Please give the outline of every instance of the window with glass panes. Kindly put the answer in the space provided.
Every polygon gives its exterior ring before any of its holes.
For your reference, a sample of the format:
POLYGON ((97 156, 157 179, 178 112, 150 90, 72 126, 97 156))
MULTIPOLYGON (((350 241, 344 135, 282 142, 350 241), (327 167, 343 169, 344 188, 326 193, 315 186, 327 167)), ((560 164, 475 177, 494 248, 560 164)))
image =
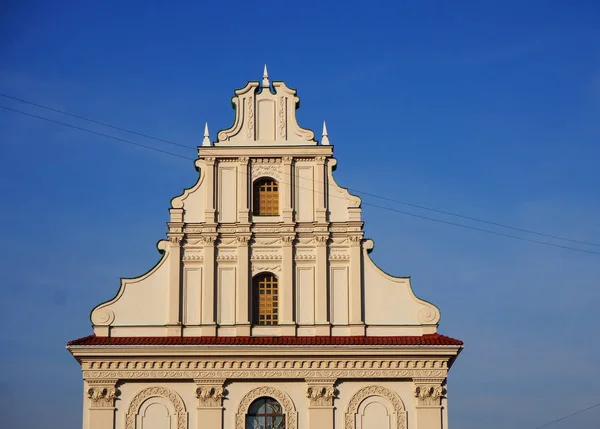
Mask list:
POLYGON ((260 216, 277 215, 279 214, 279 200, 278 183, 276 180, 269 178, 264 178, 255 182, 253 189, 254 190, 253 197, 253 213, 260 216))
POLYGON ((261 397, 256 400, 250 405, 246 419, 246 429, 285 429, 285 415, 281 406, 275 399, 268 397, 261 397))
POLYGON ((266 326, 278 324, 278 280, 276 276, 270 273, 263 273, 255 277, 253 283, 253 323, 256 325, 262 325, 266 326))

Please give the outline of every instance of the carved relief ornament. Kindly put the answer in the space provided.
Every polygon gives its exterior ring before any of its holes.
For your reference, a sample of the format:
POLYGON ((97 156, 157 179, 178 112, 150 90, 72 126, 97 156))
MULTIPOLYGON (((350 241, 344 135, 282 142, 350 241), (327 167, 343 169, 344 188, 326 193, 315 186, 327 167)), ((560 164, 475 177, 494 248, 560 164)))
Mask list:
POLYGON ((125 429, 136 429, 136 415, 137 417, 141 405, 148 399, 152 397, 162 397, 169 401, 173 406, 177 419, 177 425, 175 429, 188 429, 188 414, 186 411, 184 402, 176 392, 167 388, 155 386, 156 387, 149 387, 137 393, 131 402, 126 415, 126 422, 125 429))
POLYGON ((235 416, 236 422, 235 429, 245 429, 245 425, 246 415, 250 406, 255 399, 265 396, 271 397, 278 401, 282 408, 285 416, 286 429, 297 429, 298 425, 297 418, 298 418, 296 408, 290 397, 285 393, 275 388, 268 386, 262 386, 254 389, 248 392, 241 400, 235 416))
POLYGON ((335 396, 335 388, 332 386, 309 386, 306 391, 307 396, 310 400, 310 406, 333 406, 333 400, 335 396))
POLYGON ((373 396, 378 396, 386 399, 393 406, 395 417, 395 429, 407 429, 407 424, 405 407, 398 394, 385 387, 373 385, 361 389, 353 395, 348 404, 345 416, 345 424, 344 429, 355 429, 355 422, 359 407, 364 400, 373 396))
POLYGON ((223 387, 219 386, 201 386, 196 389, 196 397, 198 398, 200 407, 219 407, 222 405, 222 401, 224 397, 224 391, 223 387))
POLYGON ((97 386, 95 387, 90 387, 87 392, 87 395, 90 400, 91 406, 93 408, 100 408, 113 407, 116 399, 119 393, 115 387, 105 387, 97 386))
POLYGON ((441 406, 441 400, 444 393, 444 390, 440 383, 430 384, 420 384, 420 383, 416 385, 414 393, 417 400, 417 404, 420 406, 441 406))

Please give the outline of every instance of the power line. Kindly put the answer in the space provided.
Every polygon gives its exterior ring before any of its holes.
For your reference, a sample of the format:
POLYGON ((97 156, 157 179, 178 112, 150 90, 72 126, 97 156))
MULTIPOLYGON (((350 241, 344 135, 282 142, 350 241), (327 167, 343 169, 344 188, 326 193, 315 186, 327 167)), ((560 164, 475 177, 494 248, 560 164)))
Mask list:
POLYGON ((586 408, 573 413, 557 419, 537 427, 534 429, 540 429, 544 428, 553 424, 567 419, 574 416, 582 413, 589 410, 600 406, 600 402, 596 404, 586 408))
POLYGON ((392 202, 412 207, 435 212, 469 220, 518 231, 540 236, 581 244, 592 246, 600 247, 600 244, 572 239, 522 228, 512 226, 500 223, 485 220, 460 214, 438 209, 428 207, 386 197, 380 196, 361 190, 354 188, 347 188, 350 190, 357 193, 392 202))
MULTIPOLYGON (((490 221, 444 210, 424 206, 374 194, 366 191, 354 188, 348 188, 348 190, 356 193, 370 196, 374 198, 424 210, 430 211, 455 217, 517 231, 548 238, 591 246, 600 247, 600 244, 586 241, 578 240, 518 227, 511 226, 506 224, 490 221)), ((130 133, 139 136, 184 148, 196 150, 195 147, 178 143, 120 127, 114 126, 110 124, 67 112, 27 100, 2 93, 0 93, 0 96, 62 114, 87 121, 114 129, 130 133)), ((51 121, 48 118, 39 118, 51 121)), ((314 183, 319 182, 313 179, 314 183)), ((115 138, 111 136, 108 138, 115 138)))
POLYGON ((26 100, 5 94, 1 93, 0 96, 38 107, 44 109, 65 115, 100 125, 139 136, 157 141, 188 149, 196 150, 196 147, 185 145, 171 141, 141 133, 127 129, 119 127, 103 122, 81 116, 47 106, 39 104, 26 100))
MULTIPOLYGON (((362 204, 418 218, 435 222, 459 227, 519 240, 568 250, 591 254, 600 255, 600 252, 576 248, 532 239, 471 226, 429 217, 388 207, 370 203, 363 202, 362 204)), ((184 156, 150 146, 95 131, 85 128, 76 126, 15 109, 6 106, 0 105, 0 108, 25 115, 90 133, 140 147, 186 160, 195 161, 196 159, 184 156)), ((305 189, 324 194, 325 192, 297 186, 302 189, 305 189)), ((333 195, 328 195, 331 197, 344 199, 346 198, 333 195)), ((248 173, 238 172, 238 173, 249 177, 248 173)), ((291 185, 291 183, 281 182, 283 184, 291 185)), ((313 179, 313 183, 318 182, 313 179)))
POLYGON ((570 250, 592 254, 600 255, 600 252, 582 249, 541 241, 513 235, 485 229, 443 220, 429 217, 396 209, 370 203, 363 202, 363 205, 366 205, 402 214, 426 220, 473 230, 520 240, 523 241, 534 243, 570 250))
POLYGON ((64 126, 98 135, 147 149, 172 156, 189 160, 194 160, 191 158, 187 157, 167 151, 143 144, 129 140, 113 136, 103 133, 80 127, 63 122, 40 116, 2 105, 0 105, 0 109, 1 108, 18 113, 64 126))

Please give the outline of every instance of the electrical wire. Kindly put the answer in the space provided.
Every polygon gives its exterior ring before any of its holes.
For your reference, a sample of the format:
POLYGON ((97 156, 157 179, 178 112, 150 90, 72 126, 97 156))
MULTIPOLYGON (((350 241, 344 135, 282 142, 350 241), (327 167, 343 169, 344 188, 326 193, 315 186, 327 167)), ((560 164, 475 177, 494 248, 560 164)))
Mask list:
POLYGON ((117 130, 122 131, 139 136, 157 141, 184 148, 191 149, 195 151, 196 147, 185 145, 175 142, 155 137, 124 128, 119 127, 103 122, 81 116, 47 106, 36 103, 23 99, 5 94, 0 93, 0 96, 27 104, 44 109, 65 115, 100 125, 117 130))
MULTIPOLYGON (((551 243, 499 232, 443 220, 417 214, 366 202, 362 202, 362 204, 389 211, 439 223, 455 226, 519 240, 563 249, 591 254, 600 255, 599 252, 551 243)), ((63 122, 44 117, 8 107, 0 104, 0 108, 60 125, 101 136, 132 145, 187 160, 195 161, 196 159, 142 144, 134 141, 113 136, 63 122)), ((299 187, 299 188, 306 189, 323 194, 324 192, 313 189, 299 187)), ((329 195, 332 197, 344 199, 344 197, 329 195)), ((239 174, 248 175, 248 173, 239 172, 239 174)), ((291 185, 291 183, 280 182, 283 184, 291 185)), ((385 199, 384 196, 379 198, 385 199)))
MULTIPOLYGON (((586 241, 578 240, 518 227, 464 215, 444 210, 429 207, 378 195, 362 190, 354 188, 347 188, 351 192, 369 196, 379 199, 407 206, 473 221, 499 227, 553 239, 591 246, 600 247, 600 244, 586 241)), ((188 149, 196 150, 195 147, 178 143, 120 127, 114 126, 110 124, 74 114, 20 98, 6 94, 0 92, 0 96, 58 113, 94 123, 114 129, 126 132, 139 136, 188 149)))
POLYGON ((536 429, 541 429, 556 423, 567 419, 574 416, 582 413, 589 410, 600 406, 600 402, 596 404, 586 408, 573 413, 562 417, 542 425, 535 428, 536 429))

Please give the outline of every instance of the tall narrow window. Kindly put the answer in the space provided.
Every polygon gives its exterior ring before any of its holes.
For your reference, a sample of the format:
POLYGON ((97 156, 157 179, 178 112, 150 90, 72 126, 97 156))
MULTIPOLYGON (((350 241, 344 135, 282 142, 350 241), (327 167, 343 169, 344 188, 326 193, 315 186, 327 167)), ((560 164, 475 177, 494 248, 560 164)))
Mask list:
POLYGON ((285 429, 285 415, 280 404, 275 399, 268 397, 262 397, 255 400, 249 407, 246 422, 246 429, 285 429))
POLYGON ((253 187, 253 214, 260 216, 279 215, 279 199, 278 182, 271 178, 264 178, 256 181, 253 187))
POLYGON ((270 273, 263 273, 256 276, 253 281, 253 292, 252 296, 253 302, 253 323, 256 325, 265 326, 278 325, 278 280, 276 276, 270 273))

